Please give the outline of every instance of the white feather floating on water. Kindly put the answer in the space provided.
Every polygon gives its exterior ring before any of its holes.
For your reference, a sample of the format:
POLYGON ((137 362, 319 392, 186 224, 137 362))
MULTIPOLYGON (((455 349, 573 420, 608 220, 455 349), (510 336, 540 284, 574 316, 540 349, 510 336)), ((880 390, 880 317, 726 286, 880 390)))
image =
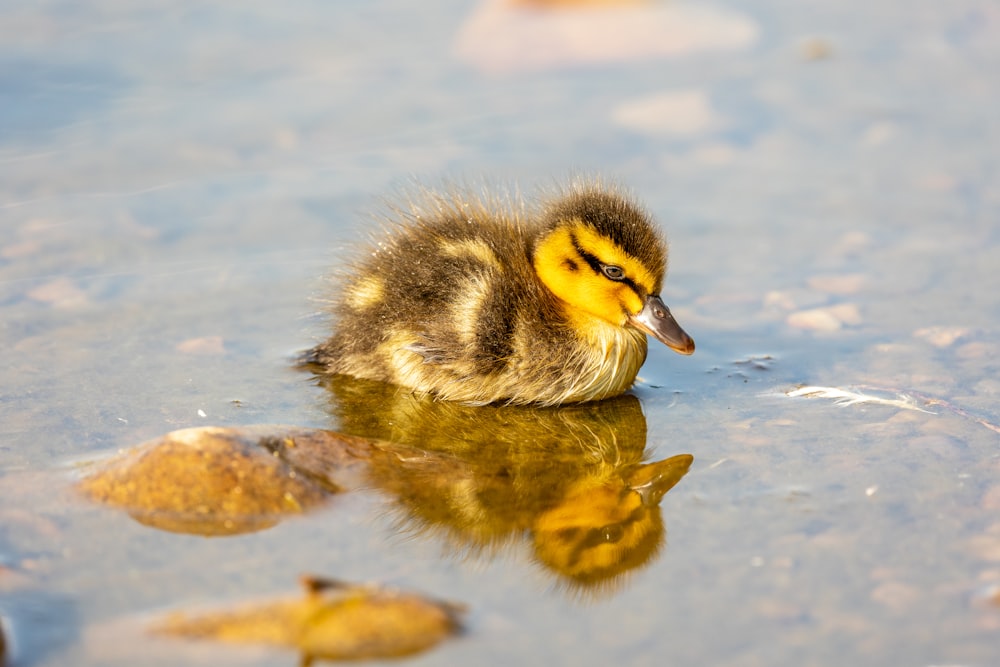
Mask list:
POLYGON ((810 386, 805 386, 786 391, 785 395, 791 397, 827 398, 834 400, 836 404, 846 406, 863 403, 870 403, 896 407, 902 409, 914 410, 930 414, 936 414, 921 407, 908 395, 900 393, 896 399, 891 399, 832 387, 810 386))
POLYGON ((897 390, 879 387, 871 387, 872 390, 887 393, 895 393, 898 399, 889 399, 859 392, 830 387, 810 386, 803 386, 782 392, 787 397, 817 397, 833 399, 838 405, 849 405, 861 403, 874 403, 932 414, 939 413, 927 410, 917 404, 917 400, 922 401, 924 406, 936 406, 945 411, 953 413, 964 419, 970 420, 1000 435, 1000 424, 992 422, 983 417, 971 413, 962 407, 954 405, 945 399, 913 392, 916 398, 897 390))

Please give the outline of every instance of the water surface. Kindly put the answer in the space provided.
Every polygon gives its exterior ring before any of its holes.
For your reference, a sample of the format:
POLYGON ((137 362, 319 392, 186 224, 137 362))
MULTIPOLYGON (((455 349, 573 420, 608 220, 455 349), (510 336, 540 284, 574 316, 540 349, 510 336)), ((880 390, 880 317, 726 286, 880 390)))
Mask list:
MULTIPOLYGON (((145 638, 143 624, 164 610, 289 592, 302 572, 394 585, 469 604, 466 633, 412 663, 761 665, 991 665, 1000 661, 999 383, 1000 261, 999 13, 989 2, 779 3, 652 6, 637 24, 657 26, 651 44, 639 36, 634 18, 505 14, 502 5, 453 2, 422 9, 396 2, 141 6, 109 2, 5 5, 0 11, 0 608, 16 644, 14 664, 297 664, 291 653, 213 649, 145 638), (655 554, 595 594, 553 575, 517 514, 501 544, 475 547, 444 530, 416 530, 385 488, 337 496, 328 508, 250 534, 209 538, 157 530, 76 496, 72 482, 116 451, 186 426, 271 424, 350 429, 415 445, 390 410, 358 412, 290 363, 295 353, 323 336, 324 274, 375 227, 370 212, 412 178, 517 181, 526 193, 576 172, 607 174, 632 188, 666 228, 673 247, 664 298, 699 345, 691 359, 654 347, 626 408, 601 419, 630 464, 692 454, 692 468, 659 502, 663 541, 655 554), (905 393, 928 412, 785 396, 799 384, 858 389, 892 400, 905 393), (533 37, 569 30, 544 58, 533 37), (692 37, 667 49, 656 35, 692 37)), ((617 468, 600 457, 568 474, 583 478, 617 468)))

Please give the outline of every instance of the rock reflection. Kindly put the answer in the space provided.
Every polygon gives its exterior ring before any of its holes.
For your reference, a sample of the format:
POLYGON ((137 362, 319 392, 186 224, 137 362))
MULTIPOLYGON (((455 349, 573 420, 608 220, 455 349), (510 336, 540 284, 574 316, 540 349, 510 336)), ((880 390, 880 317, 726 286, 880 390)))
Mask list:
MULTIPOLYGON (((325 503, 331 491, 340 490, 333 481, 304 475, 271 453, 277 441, 316 447, 329 446, 331 438, 325 431, 276 426, 238 428, 207 427, 178 430, 128 451, 80 481, 77 489, 92 500, 122 509, 139 522, 165 531, 208 536, 231 535, 258 531, 275 525, 286 515, 299 514, 325 503)), ((345 447, 329 447, 332 451, 343 452, 345 447)))
POLYGON ((585 595, 616 590, 626 574, 650 562, 665 544, 665 529, 659 504, 663 497, 687 472, 693 459, 688 453, 645 464, 646 424, 638 398, 628 395, 600 402, 549 408, 510 406, 466 406, 417 396, 387 385, 337 376, 325 381, 331 393, 330 409, 342 431, 382 441, 368 472, 371 483, 390 495, 399 509, 404 530, 441 536, 455 553, 493 554, 528 540, 535 560, 556 576, 561 584, 585 595))

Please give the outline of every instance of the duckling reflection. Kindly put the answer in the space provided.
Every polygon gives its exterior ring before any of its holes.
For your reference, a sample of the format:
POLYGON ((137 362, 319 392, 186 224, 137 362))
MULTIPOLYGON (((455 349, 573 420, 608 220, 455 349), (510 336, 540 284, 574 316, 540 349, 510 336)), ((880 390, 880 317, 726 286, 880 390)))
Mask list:
POLYGON ((529 534, 535 560, 558 577, 561 585, 585 595, 613 591, 620 587, 628 573, 653 561, 665 543, 665 530, 659 504, 665 493, 685 475, 694 458, 684 454, 645 464, 646 424, 639 400, 631 394, 600 402, 545 408, 514 406, 467 406, 416 395, 386 384, 341 376, 322 379, 332 395, 330 407, 341 431, 382 441, 370 459, 369 482, 394 498, 404 531, 440 537, 455 553, 492 556, 521 542, 529 534))

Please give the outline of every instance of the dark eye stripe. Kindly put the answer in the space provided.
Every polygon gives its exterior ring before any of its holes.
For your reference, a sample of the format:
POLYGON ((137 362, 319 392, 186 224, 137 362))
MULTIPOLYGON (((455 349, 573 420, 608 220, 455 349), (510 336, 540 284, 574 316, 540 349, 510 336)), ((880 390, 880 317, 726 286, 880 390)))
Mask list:
POLYGON ((579 244, 578 240, 574 234, 569 235, 574 248, 577 253, 591 268, 596 274, 601 274, 601 263, 597 257, 583 249, 579 244))
MULTIPOLYGON (((581 247, 575 234, 571 233, 570 236, 574 249, 577 253, 596 274, 606 277, 602 270, 603 264, 598 258, 581 247)), ((644 290, 640 289, 634 281, 626 276, 615 281, 627 285, 640 299, 645 298, 644 290)))

